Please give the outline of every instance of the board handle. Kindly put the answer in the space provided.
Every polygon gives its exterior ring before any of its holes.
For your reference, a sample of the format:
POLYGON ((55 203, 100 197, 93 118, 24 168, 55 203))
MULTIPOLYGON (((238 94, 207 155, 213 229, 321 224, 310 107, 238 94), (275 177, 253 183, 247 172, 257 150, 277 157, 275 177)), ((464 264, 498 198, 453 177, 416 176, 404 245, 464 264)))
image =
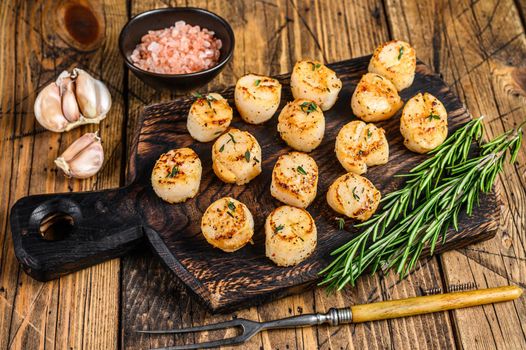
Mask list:
POLYGON ((116 189, 93 192, 35 195, 22 198, 15 203, 10 212, 10 221, 15 253, 25 272, 37 280, 47 281, 78 270, 125 254, 142 242, 144 236, 140 217, 135 207, 136 200, 129 188, 116 189))
POLYGON ((441 294, 419 297, 415 297, 397 300, 379 302, 368 304, 356 305, 351 308, 352 312, 352 322, 356 323, 410 316, 442 311, 500 302, 513 300, 521 296, 523 290, 516 286, 506 286, 501 287, 476 290, 441 294))

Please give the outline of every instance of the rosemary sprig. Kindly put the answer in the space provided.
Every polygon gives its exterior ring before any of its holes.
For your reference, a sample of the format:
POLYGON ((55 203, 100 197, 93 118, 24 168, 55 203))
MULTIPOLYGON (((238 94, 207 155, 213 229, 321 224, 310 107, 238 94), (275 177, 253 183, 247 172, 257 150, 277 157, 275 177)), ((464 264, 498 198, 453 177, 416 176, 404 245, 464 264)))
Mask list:
POLYGON ((436 246, 439 236, 444 242, 449 226, 458 229, 458 215, 463 207, 470 216, 474 205, 478 200, 479 193, 490 191, 497 175, 501 170, 508 150, 511 162, 515 161, 522 139, 522 129, 511 130, 481 146, 479 156, 469 158, 472 141, 480 141, 482 134, 481 118, 472 121, 460 128, 431 153, 434 155, 404 175, 406 182, 401 189, 390 193, 384 197, 382 211, 367 221, 355 226, 365 228, 358 235, 331 254, 336 257, 330 265, 321 272, 326 275, 321 284, 329 284, 330 288, 340 289, 350 282, 353 286, 357 278, 368 268, 374 273, 380 266, 384 270, 395 267, 402 278, 413 267, 425 247, 429 247, 432 255, 436 246))

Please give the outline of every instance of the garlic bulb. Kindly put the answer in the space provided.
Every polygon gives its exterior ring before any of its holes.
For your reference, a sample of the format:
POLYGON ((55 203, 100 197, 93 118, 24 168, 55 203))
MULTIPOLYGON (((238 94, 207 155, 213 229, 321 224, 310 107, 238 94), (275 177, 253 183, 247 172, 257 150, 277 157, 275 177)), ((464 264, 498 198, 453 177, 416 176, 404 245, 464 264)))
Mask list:
POLYGON ((86 133, 74 142, 64 151, 62 155, 55 160, 55 164, 61 169, 63 170, 66 176, 83 179, 93 176, 101 169, 104 159, 104 155, 103 148, 101 144, 101 140, 96 133, 86 133))
POLYGON ((56 81, 51 83, 42 90, 35 99, 34 111, 37 121, 45 128, 51 131, 60 132, 68 131, 80 125, 91 123, 99 123, 106 115, 111 107, 111 96, 107 87, 100 81, 94 78, 84 70, 76 68, 70 74, 67 70, 60 74, 56 81))

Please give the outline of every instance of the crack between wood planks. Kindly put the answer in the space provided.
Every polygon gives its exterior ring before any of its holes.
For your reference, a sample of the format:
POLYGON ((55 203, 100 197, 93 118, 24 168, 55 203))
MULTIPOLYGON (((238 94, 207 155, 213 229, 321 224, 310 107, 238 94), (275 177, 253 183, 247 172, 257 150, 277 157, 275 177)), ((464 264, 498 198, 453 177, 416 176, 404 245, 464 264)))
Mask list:
MULTIPOLYGON (((9 323, 6 336, 10 338, 13 324, 13 318, 15 311, 14 306, 16 303, 18 293, 18 289, 20 276, 20 267, 19 264, 16 270, 15 293, 13 297, 13 305, 11 310, 11 314, 9 318, 9 323)), ((11 171, 9 183, 10 188, 9 190, 7 203, 11 203, 12 198, 14 174, 15 154, 15 143, 13 140, 12 144, 12 148, 11 171)), ((9 220, 6 220, 4 231, 5 232, 3 244, 3 251, 6 251, 6 245, 8 241, 7 236, 9 229, 9 220)), ((15 17, 15 24, 13 28, 13 34, 15 34, 18 26, 18 15, 20 4, 17 4, 16 8, 15 17)), ((17 65, 18 56, 17 51, 15 43, 14 56, 14 61, 16 67, 17 65)), ((16 102, 16 98, 18 91, 17 84, 13 84, 14 86, 14 96, 16 102)), ((13 124, 12 134, 15 135, 17 123, 14 119, 13 124)), ((14 73, 15 83, 17 80, 18 74, 18 70, 15 68, 14 73)), ((16 103, 13 107, 14 115, 16 115, 17 109, 16 103)), ((2 260, 0 262, 4 260, 4 256, 2 256, 2 260)))
POLYGON ((519 0, 514 0, 514 3, 517 9, 519 16, 523 29, 523 31, 526 31, 526 12, 525 14, 526 8, 523 8, 520 3, 519 0))
POLYGON ((393 24, 388 13, 388 8, 386 2, 388 0, 381 0, 381 2, 383 10, 383 15, 386 25, 387 23, 386 30, 387 28, 387 33, 389 40, 393 40, 393 29, 392 31, 393 24))
POLYGON ((294 3, 293 0, 289 0, 289 2, 292 6, 296 13, 314 41, 315 44, 317 48, 318 48, 322 55, 324 62, 329 62, 321 45, 317 37, 312 30, 305 19, 300 12, 294 3))
MULTIPOLYGON (((492 308, 495 315, 495 319, 499 329, 501 337, 504 339, 504 333, 500 322, 500 318, 498 317, 498 313, 494 303, 490 304, 487 306, 492 308)), ((488 285, 488 281, 486 275, 487 274, 483 274, 486 285, 488 285)), ((520 320, 518 317, 518 321, 520 322, 520 320)), ((513 300, 511 303, 514 304, 513 300)), ((522 327, 521 328, 522 330, 522 327)))
MULTIPOLYGON (((456 318, 454 314, 454 310, 450 310, 446 312, 446 313, 451 325, 454 341, 457 348, 462 349, 462 343, 460 337, 460 333, 456 318)), ((443 257, 441 256, 437 259, 438 265, 439 273, 441 280, 443 290, 447 290, 447 283, 445 271, 444 266, 443 257)))

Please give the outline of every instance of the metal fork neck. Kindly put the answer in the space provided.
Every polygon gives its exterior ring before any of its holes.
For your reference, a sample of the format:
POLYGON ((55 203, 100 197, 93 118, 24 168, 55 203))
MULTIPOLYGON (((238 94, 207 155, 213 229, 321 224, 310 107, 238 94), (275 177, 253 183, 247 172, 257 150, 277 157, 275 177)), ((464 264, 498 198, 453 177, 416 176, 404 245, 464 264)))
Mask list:
POLYGON ((322 318, 326 318, 322 322, 317 324, 326 323, 332 326, 337 326, 341 324, 352 323, 352 312, 351 308, 330 308, 327 313, 321 314, 322 318))
POLYGON ((261 329, 267 329, 290 328, 324 324, 328 324, 332 326, 336 326, 338 325, 352 322, 352 312, 350 308, 332 308, 326 313, 321 313, 300 315, 277 320, 260 323, 261 329))

